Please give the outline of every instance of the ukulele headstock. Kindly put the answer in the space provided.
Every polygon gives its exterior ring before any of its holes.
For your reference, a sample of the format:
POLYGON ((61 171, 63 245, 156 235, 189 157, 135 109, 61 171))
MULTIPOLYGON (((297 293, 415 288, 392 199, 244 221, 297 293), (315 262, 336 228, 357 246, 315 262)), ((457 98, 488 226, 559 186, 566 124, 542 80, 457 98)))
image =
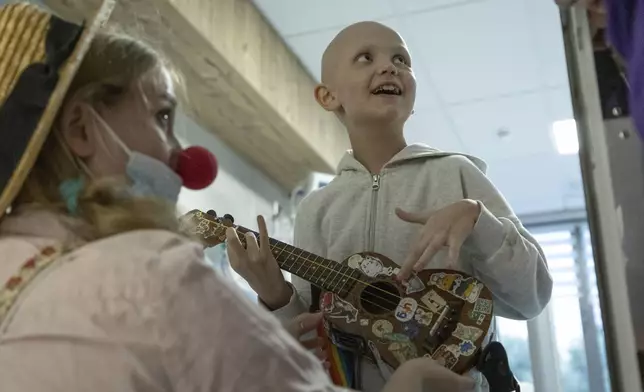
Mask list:
POLYGON ((181 230, 197 238, 203 243, 205 247, 213 247, 225 242, 226 238, 226 230, 230 227, 234 227, 234 219, 230 214, 226 214, 222 217, 218 217, 215 211, 211 210, 205 213, 199 210, 192 210, 180 218, 181 230))

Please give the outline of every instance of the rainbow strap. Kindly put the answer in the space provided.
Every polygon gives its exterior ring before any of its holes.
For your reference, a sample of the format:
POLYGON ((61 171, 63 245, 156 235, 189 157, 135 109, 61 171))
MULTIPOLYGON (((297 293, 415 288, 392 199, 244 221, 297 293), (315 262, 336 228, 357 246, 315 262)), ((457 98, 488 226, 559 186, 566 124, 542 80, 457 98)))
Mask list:
POLYGON ((329 370, 330 377, 335 385, 342 387, 350 388, 354 384, 353 380, 354 376, 354 365, 355 357, 353 354, 341 349, 334 345, 322 325, 318 331, 320 336, 326 337, 326 347, 328 347, 328 361, 330 365, 329 370))

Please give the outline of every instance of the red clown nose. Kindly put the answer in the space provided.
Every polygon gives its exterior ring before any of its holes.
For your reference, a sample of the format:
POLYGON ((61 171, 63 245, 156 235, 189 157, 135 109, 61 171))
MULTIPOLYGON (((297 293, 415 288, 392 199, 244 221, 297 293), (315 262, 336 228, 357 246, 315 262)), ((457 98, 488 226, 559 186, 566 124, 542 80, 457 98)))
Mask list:
POLYGON ((214 155, 205 148, 198 146, 193 146, 182 151, 178 159, 177 168, 178 175, 182 178, 184 187, 194 190, 198 190, 208 187, 215 179, 218 172, 218 164, 214 155))

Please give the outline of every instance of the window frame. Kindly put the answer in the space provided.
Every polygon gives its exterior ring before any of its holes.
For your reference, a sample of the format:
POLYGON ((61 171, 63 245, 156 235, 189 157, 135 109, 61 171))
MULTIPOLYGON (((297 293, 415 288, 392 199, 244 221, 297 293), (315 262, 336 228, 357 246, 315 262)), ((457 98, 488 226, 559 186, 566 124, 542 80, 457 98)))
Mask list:
MULTIPOLYGON (((610 392, 610 382, 605 359, 606 353, 604 330, 597 322, 602 320, 594 313, 601 310, 599 304, 596 278, 593 283, 589 272, 596 271, 590 242, 589 227, 584 210, 563 213, 528 216, 521 219, 528 231, 535 235, 565 231, 570 233, 569 241, 572 249, 571 257, 574 262, 574 269, 582 328, 582 333, 587 371, 589 392, 610 392)), ((539 392, 565 392, 563 388, 563 377, 554 326, 553 312, 550 303, 539 316, 526 322, 529 349, 532 368, 534 391, 539 392)), ((513 358, 509 358, 511 364, 513 358)))

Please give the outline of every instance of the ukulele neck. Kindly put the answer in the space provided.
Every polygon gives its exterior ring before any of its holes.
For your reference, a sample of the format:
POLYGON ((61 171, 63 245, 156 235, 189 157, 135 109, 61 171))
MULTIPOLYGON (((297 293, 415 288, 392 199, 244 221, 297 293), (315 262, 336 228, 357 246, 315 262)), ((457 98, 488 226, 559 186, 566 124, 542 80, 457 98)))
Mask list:
MULTIPOLYGON (((347 296, 360 277, 360 273, 354 269, 331 260, 326 259, 272 238, 269 241, 271 252, 277 261, 280 268, 309 282, 327 291, 333 292, 343 298, 347 296)), ((242 227, 237 227, 237 231, 240 235, 240 239, 243 245, 246 246, 245 233, 252 233, 259 239, 258 233, 242 227)))

